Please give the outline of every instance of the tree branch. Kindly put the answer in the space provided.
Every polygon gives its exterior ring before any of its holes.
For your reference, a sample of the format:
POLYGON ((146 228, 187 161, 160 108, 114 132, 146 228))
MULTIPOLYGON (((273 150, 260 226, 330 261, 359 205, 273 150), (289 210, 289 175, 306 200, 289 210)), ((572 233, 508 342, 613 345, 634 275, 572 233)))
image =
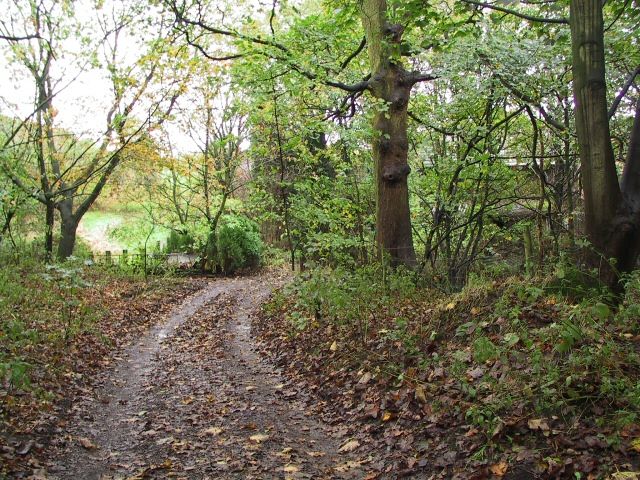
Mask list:
POLYGON ((413 84, 425 81, 430 81, 439 78, 438 76, 431 74, 414 71, 415 72, 409 72, 406 76, 406 80, 413 84))
POLYGON ((611 119, 615 114, 622 100, 627 93, 629 89, 634 82, 636 76, 640 75, 640 64, 630 75, 625 82, 621 90, 616 97, 613 102, 608 112, 608 118, 611 119))
POLYGON ((510 9, 485 2, 478 1, 474 0, 461 0, 465 3, 502 12, 508 14, 530 21, 535 22, 545 23, 562 24, 568 25, 569 21, 564 18, 550 18, 538 17, 526 14, 510 9))
MULTIPOLYGON (((515 88, 515 87, 500 74, 494 71, 493 73, 503 86, 509 90, 514 97, 523 102, 532 105, 536 107, 544 119, 548 123, 557 129, 562 131, 566 130, 566 126, 553 118, 540 103, 531 97, 515 88)), ((484 54, 480 54, 480 58, 492 69, 492 66, 489 58, 484 54)))
POLYGON ((17 42, 25 40, 37 39, 41 38, 39 34, 30 34, 22 36, 16 36, 0 34, 0 39, 2 40, 6 40, 12 42, 17 42))
MULTIPOLYGON (((285 56, 267 52, 256 52, 256 54, 260 54, 272 59, 282 61, 292 69, 308 79, 314 81, 319 81, 325 85, 351 92, 357 92, 366 90, 369 86, 368 80, 364 80, 355 84, 348 84, 341 82, 329 80, 318 80, 318 75, 303 69, 293 63, 289 57, 291 54, 290 50, 284 45, 276 41, 243 34, 239 32, 210 26, 199 20, 192 20, 185 17, 183 12, 170 0, 165 1, 176 17, 176 22, 184 25, 201 28, 204 31, 211 34, 225 36, 255 44, 274 48, 282 52, 285 56)), ((215 59, 217 58, 206 54, 201 46, 193 45, 201 51, 207 58, 215 59)), ((239 56, 232 55, 220 59, 230 59, 242 57, 244 54, 236 54, 239 56)), ((361 46, 356 52, 356 56, 364 47, 361 41, 361 46)), ((345 65, 352 60, 350 57, 342 63, 345 65)), ((184 35, 189 35, 186 31, 184 35)))
POLYGON ((362 52, 366 45, 366 37, 363 37, 360 44, 356 50, 345 59, 342 63, 340 67, 340 71, 344 70, 352 60, 356 57, 362 52))

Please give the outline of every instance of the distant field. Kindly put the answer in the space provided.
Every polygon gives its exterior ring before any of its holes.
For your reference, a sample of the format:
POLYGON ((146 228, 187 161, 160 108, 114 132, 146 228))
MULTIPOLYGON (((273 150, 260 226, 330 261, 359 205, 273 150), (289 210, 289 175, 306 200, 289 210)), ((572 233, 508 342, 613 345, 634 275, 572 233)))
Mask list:
MULTIPOLYGON (((114 229, 132 227, 140 222, 143 217, 135 213, 129 213, 98 211, 89 211, 83 218, 78 229, 78 236, 88 243, 94 252, 103 252, 108 250, 114 252, 126 249, 132 251, 143 246, 144 240, 140 235, 133 233, 129 236, 120 235, 117 239, 111 234, 114 229)), ((164 243, 167 235, 167 230, 161 227, 157 227, 149 240, 148 246, 153 246, 159 241, 164 243)))

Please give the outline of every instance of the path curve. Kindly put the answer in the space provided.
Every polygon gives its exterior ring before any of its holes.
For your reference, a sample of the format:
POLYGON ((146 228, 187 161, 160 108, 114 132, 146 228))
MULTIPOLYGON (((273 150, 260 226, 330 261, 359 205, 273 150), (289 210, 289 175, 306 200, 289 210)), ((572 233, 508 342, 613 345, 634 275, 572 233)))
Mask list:
POLYGON ((363 478, 358 463, 344 447, 345 439, 333 437, 330 429, 313 416, 306 393, 290 389, 279 371, 258 354, 251 333, 251 315, 279 283, 271 276, 217 280, 184 302, 123 353, 114 367, 103 373, 98 379, 94 390, 89 391, 73 405, 66 431, 48 465, 48 479, 87 479, 196 478, 200 479, 337 478, 363 478))

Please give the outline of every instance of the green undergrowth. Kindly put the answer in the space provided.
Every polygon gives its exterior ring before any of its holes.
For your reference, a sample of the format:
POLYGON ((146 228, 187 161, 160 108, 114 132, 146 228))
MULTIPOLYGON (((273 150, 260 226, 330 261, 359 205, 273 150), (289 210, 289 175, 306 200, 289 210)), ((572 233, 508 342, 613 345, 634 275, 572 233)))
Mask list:
POLYGON ((620 441, 619 431, 639 421, 640 405, 640 274, 628 277, 625 297, 615 305, 604 289, 571 285, 572 277, 557 274, 536 278, 512 277, 493 280, 473 278, 461 292, 448 295, 424 285, 424 281, 407 272, 389 272, 377 266, 354 271, 318 269, 301 274, 291 285, 275 296, 265 310, 266 316, 286 317, 287 337, 305 342, 309 356, 330 356, 329 368, 373 372, 389 390, 407 386, 416 389, 416 397, 437 408, 442 395, 455 396, 457 408, 468 423, 486 435, 487 441, 494 439, 507 427, 533 419, 533 429, 544 430, 549 423, 535 423, 542 418, 554 419, 568 429, 578 428, 574 421, 587 421, 601 427, 610 445, 620 441))
POLYGON ((112 312, 126 312, 122 304, 132 298, 171 288, 177 281, 167 277, 145 282, 140 275, 132 275, 120 269, 109 269, 86 265, 81 261, 73 258, 64 263, 45 265, 34 259, 24 257, 18 261, 6 261, 0 265, 0 416, 15 414, 22 408, 39 408, 39 403, 51 401, 54 393, 60 386, 60 380, 65 375, 75 375, 81 368, 99 362, 104 349, 126 333, 126 324, 103 322, 112 312))

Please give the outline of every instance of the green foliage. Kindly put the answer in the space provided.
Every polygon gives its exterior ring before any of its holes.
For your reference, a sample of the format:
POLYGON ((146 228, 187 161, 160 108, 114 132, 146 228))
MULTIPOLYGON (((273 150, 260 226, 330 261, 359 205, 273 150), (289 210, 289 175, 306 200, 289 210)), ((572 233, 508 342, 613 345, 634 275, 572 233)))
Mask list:
POLYGON ((164 250, 168 253, 193 253, 195 250, 195 246, 196 240, 190 233, 180 232, 172 230, 166 240, 166 244, 164 250))
POLYGON ((221 219, 220 225, 217 231, 215 257, 217 262, 225 273, 232 273, 240 269, 256 267, 259 265, 263 249, 263 245, 259 233, 259 229, 256 223, 244 216, 238 215, 224 215, 221 219))
POLYGON ((498 348, 491 341, 491 340, 484 336, 481 336, 474 341, 473 346, 473 352, 474 360, 479 363, 483 363, 489 360, 494 359, 498 356, 498 348))
MULTIPOLYGON (((298 329, 330 324, 350 328, 357 328, 360 339, 365 342, 370 332, 370 319, 378 314, 383 309, 390 308, 395 303, 411 297, 416 291, 415 276, 401 269, 388 273, 383 266, 374 265, 353 269, 339 267, 334 269, 317 267, 306 271, 297 276, 295 281, 288 287, 286 293, 294 298, 294 309, 289 312, 289 317, 298 329)), ((382 332, 387 338, 399 340, 407 344, 408 348, 415 352, 416 346, 405 319, 398 317, 393 329, 382 332)))
POLYGON ((546 287, 547 292, 557 293, 575 301, 580 301, 586 299, 593 299, 597 298, 608 302, 612 302, 612 294, 606 285, 599 279, 597 271, 589 270, 578 266, 569 258, 563 255, 554 267, 552 277, 546 287))
POLYGON ((30 384, 30 374, 36 367, 24 358, 27 352, 45 344, 64 349, 72 338, 90 329, 100 312, 79 301, 81 292, 92 287, 92 283, 87 280, 85 270, 80 261, 73 258, 62 264, 44 266, 35 260, 28 259, 17 265, 5 265, 0 268, 0 378, 5 380, 13 388, 27 388, 30 384))

